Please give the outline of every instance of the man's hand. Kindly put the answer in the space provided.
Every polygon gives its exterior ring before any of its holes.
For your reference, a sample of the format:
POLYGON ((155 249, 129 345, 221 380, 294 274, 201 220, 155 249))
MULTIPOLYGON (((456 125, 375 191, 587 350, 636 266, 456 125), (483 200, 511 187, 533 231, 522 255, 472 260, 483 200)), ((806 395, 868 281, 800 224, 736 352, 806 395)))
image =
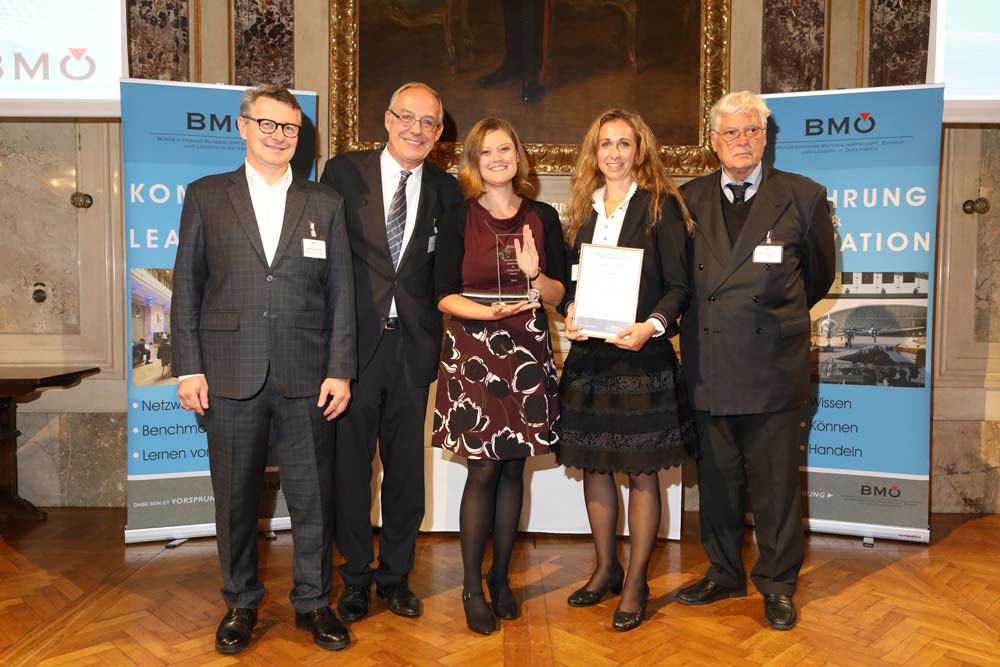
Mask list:
POLYGON ((181 406, 188 411, 195 411, 199 416, 204 416, 205 412, 209 407, 208 394, 208 387, 206 379, 204 375, 196 375, 180 380, 178 386, 178 396, 181 406))
POLYGON ((321 386, 317 407, 324 408, 323 413, 327 421, 331 421, 341 414, 346 408, 350 400, 350 380, 337 378, 326 378, 321 386))

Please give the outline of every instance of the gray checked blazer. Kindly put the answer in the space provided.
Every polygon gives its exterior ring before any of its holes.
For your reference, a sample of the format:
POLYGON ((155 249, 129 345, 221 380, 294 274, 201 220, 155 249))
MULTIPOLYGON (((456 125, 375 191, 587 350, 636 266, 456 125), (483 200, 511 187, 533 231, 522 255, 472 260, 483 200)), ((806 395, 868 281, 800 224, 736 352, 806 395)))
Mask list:
POLYGON ((317 395, 324 378, 355 378, 357 373, 356 336, 353 275, 342 198, 327 186, 295 176, 288 190, 282 229, 273 263, 268 267, 250 196, 244 166, 232 172, 208 176, 195 181, 187 189, 181 217, 179 243, 175 264, 171 316, 174 376, 205 373, 210 395, 243 400, 259 392, 270 370, 281 394, 290 398, 317 395), (326 259, 305 257, 303 238, 325 241, 326 259))
POLYGON ((762 181, 747 220, 734 244, 730 242, 722 211, 720 170, 688 182, 681 189, 689 209, 696 221, 696 234, 688 239, 691 303, 681 322, 681 357, 695 409, 717 415, 759 414, 789 410, 801 404, 808 398, 810 371, 810 308, 826 295, 836 271, 834 233, 824 187, 803 176, 765 166, 762 181), (754 263, 754 248, 766 241, 768 233, 783 246, 781 264, 754 263))

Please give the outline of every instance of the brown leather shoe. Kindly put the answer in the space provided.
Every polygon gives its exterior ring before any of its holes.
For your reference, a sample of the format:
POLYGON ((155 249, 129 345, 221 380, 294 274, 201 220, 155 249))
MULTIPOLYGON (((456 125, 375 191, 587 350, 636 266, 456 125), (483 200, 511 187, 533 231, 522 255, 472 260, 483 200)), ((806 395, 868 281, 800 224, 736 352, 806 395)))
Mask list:
POLYGON ((298 629, 312 632, 314 643, 322 648, 330 650, 338 650, 347 647, 350 641, 349 633, 347 629, 327 605, 306 613, 295 613, 295 624, 298 629))
POLYGON ((257 620, 257 614, 256 609, 248 608, 230 608, 222 619, 216 632, 215 647, 216 651, 223 654, 232 654, 240 652, 247 648, 250 643, 253 629, 257 620))

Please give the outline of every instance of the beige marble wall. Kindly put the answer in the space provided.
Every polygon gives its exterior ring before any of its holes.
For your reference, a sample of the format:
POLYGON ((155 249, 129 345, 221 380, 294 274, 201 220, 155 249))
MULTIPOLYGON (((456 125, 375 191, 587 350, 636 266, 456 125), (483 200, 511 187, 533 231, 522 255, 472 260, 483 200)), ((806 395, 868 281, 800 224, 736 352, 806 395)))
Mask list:
POLYGON ((18 426, 22 434, 18 441, 18 468, 19 494, 39 506, 122 507, 126 503, 125 459, 125 436, 126 418, 124 413, 18 413, 18 426))
POLYGON ((995 513, 1000 511, 1000 421, 953 421, 937 420, 933 423, 932 438, 932 511, 958 513, 995 513))
POLYGON ((0 334, 51 334, 78 333, 80 329, 80 275, 77 211, 68 202, 76 187, 76 124, 56 122, 2 122, 0 126, 0 221, 0 237, 6 240, 0 247, 0 334))
POLYGON ((975 319, 974 324, 975 340, 982 342, 1000 342, 1000 127, 983 130, 981 179, 979 194, 993 203, 987 214, 978 215, 976 270, 975 319))

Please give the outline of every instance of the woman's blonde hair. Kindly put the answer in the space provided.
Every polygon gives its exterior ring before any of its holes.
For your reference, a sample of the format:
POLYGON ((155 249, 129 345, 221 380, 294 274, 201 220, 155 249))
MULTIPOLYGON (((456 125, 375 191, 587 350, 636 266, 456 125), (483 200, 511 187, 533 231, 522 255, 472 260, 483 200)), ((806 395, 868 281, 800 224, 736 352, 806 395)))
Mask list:
POLYGON ((470 131, 465 140, 458 171, 458 183, 466 198, 475 200, 486 192, 479 169, 479 156, 486 135, 493 131, 502 131, 510 137, 514 144, 517 156, 517 171, 513 179, 513 187, 516 194, 529 198, 534 194, 534 188, 529 179, 528 159, 524 147, 512 125, 503 119, 496 117, 488 117, 479 121, 470 131))
POLYGON ((659 154, 653 132, 639 114, 626 109, 609 109, 596 118, 588 130, 582 142, 573 174, 566 232, 566 241, 571 245, 575 242, 576 234, 591 215, 593 193, 605 183, 605 178, 598 165, 597 154, 600 130, 606 124, 615 120, 622 120, 632 129, 636 140, 636 152, 632 175, 639 188, 646 190, 651 194, 649 210, 650 229, 657 224, 660 214, 660 201, 666 195, 673 196, 682 214, 688 235, 693 235, 694 225, 680 192, 666 172, 659 154))

